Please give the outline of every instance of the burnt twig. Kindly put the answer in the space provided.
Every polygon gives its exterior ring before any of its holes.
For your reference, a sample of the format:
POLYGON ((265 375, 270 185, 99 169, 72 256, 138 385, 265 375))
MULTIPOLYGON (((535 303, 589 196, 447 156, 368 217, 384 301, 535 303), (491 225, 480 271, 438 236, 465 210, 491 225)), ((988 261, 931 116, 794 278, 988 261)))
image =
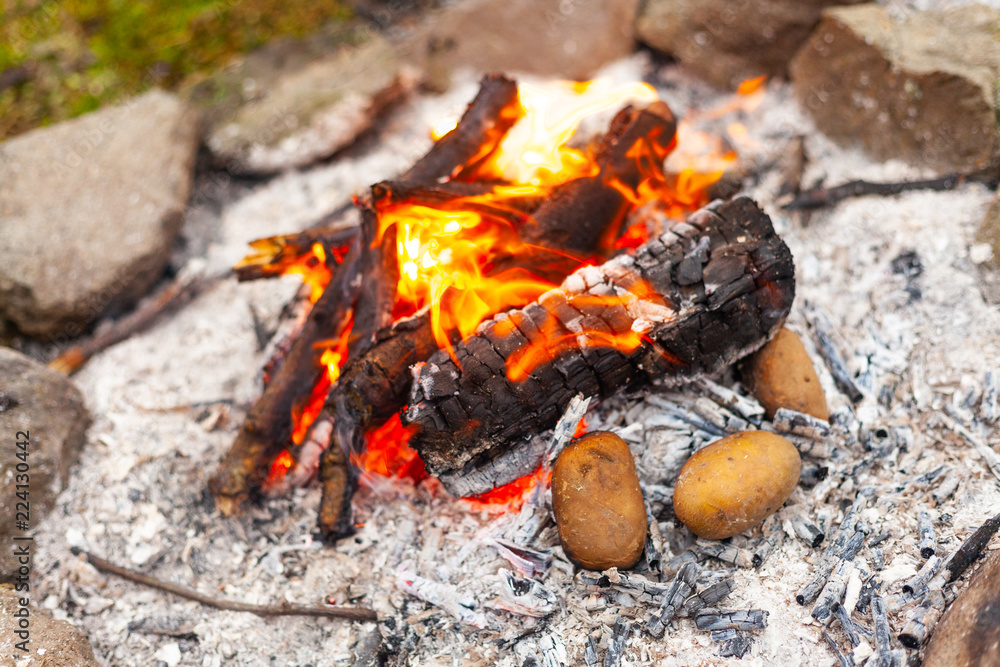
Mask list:
POLYGON ((820 208, 834 204, 848 198, 869 195, 891 196, 909 191, 920 190, 946 191, 954 189, 967 182, 979 182, 995 188, 997 184, 997 176, 990 173, 977 172, 973 173, 953 173, 939 178, 897 182, 879 183, 861 180, 855 180, 832 188, 818 187, 800 193, 787 203, 781 204, 784 210, 806 210, 820 208))
POLYGON ((66 349, 48 364, 50 368, 66 375, 71 375, 81 368, 91 357, 108 348, 149 327, 161 316, 192 300, 196 295, 229 275, 229 270, 211 275, 194 275, 183 271, 173 282, 164 287, 154 296, 140 303, 133 312, 113 323, 106 329, 97 333, 89 339, 66 349))
POLYGON ((189 600, 224 611, 249 612, 263 617, 284 616, 306 616, 336 618, 360 621, 377 621, 377 615, 373 610, 361 607, 331 607, 291 604, 284 602, 277 605, 261 605, 230 601, 203 594, 183 586, 164 581, 139 573, 96 556, 74 546, 70 551, 75 555, 82 555, 93 566, 100 571, 118 576, 133 582, 170 593, 189 600))

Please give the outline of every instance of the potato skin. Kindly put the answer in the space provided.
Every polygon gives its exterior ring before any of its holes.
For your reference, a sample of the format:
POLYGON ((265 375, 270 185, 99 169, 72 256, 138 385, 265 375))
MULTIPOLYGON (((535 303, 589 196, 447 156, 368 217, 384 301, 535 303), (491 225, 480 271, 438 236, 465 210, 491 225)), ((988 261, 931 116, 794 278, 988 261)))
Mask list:
POLYGON ((633 456, 624 440, 611 432, 593 432, 574 441, 559 455, 553 467, 552 488, 553 509, 563 548, 570 560, 586 569, 599 571, 614 567, 625 569, 636 565, 643 551, 648 526, 646 512, 633 456))
POLYGON ((798 482, 801 470, 801 458, 795 446, 784 438, 766 431, 750 431, 734 434, 708 445, 694 454, 680 470, 673 498, 675 515, 697 536, 709 539, 723 539, 740 533, 756 525, 779 508, 791 494, 798 482))
POLYGON ((798 336, 783 326, 770 341, 748 358, 743 367, 743 376, 753 394, 765 409, 769 418, 773 418, 777 409, 782 407, 804 413, 825 420, 829 420, 829 411, 824 392, 810 357, 798 336))

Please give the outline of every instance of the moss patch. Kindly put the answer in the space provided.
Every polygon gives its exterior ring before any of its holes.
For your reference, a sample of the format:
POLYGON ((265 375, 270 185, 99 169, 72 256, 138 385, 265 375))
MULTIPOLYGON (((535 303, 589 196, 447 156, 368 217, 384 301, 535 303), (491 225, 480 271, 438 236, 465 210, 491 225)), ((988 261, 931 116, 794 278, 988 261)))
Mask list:
POLYGON ((334 0, 120 0, 0 0, 0 140, 29 129, 84 113, 108 102, 114 102, 140 93, 154 85, 175 89, 201 80, 237 56, 280 36, 300 37, 327 23, 343 21, 350 16, 345 4, 334 0))

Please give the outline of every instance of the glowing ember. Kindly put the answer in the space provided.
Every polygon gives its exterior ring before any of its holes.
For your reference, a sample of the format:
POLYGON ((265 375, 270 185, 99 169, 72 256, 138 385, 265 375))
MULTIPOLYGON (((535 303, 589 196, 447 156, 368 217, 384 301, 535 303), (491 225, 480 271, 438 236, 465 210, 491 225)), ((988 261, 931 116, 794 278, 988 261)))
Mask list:
POLYGON ((273 488, 284 479, 287 473, 294 464, 293 458, 289 451, 285 448, 274 461, 271 466, 264 488, 273 488))
POLYGON ((366 448, 363 453, 352 455, 352 463, 368 473, 388 477, 420 481, 428 477, 425 467, 417 452, 408 446, 409 432, 401 424, 398 415, 395 415, 378 428, 366 433, 366 448))
POLYGON ((498 487, 486 493, 468 497, 463 499, 470 505, 472 509, 489 511, 499 513, 519 510, 540 482, 548 487, 551 481, 551 469, 541 465, 535 472, 498 487))

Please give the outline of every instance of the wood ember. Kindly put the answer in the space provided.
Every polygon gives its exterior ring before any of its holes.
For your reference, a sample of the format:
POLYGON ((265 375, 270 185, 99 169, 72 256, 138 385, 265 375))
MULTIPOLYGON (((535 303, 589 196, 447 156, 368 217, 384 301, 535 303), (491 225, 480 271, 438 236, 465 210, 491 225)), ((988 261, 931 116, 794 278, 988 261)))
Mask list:
POLYGON ((694 587, 698 572, 698 566, 694 563, 688 562, 683 565, 675 576, 668 590, 664 595, 664 600, 659 610, 650 617, 645 626, 645 632, 656 638, 662 637, 667 625, 679 612, 684 602, 690 595, 694 587))
POLYGON ((782 322, 790 306, 794 288, 793 267, 786 247, 773 233, 767 218, 749 199, 736 199, 699 213, 630 256, 624 255, 598 268, 584 268, 535 304, 502 315, 482 325, 476 334, 455 347, 455 360, 442 351, 416 372, 413 393, 403 421, 416 427, 411 443, 432 473, 457 495, 480 493, 514 478, 494 468, 495 477, 471 488, 469 472, 483 467, 517 441, 554 425, 573 395, 606 396, 665 376, 678 379, 710 373, 761 345, 782 322), (577 334, 581 347, 571 347, 550 363, 539 364, 522 383, 508 380, 507 359, 540 338, 544 329, 555 329, 563 338, 577 334), (648 339, 629 355, 610 348, 592 347, 581 325, 614 334, 628 334, 637 320, 644 320, 648 339), (625 294, 639 280, 649 283, 658 298, 633 302, 633 309, 588 306, 594 297, 625 294))
POLYGON ((479 92, 454 129, 437 141, 429 152, 403 175, 403 180, 419 183, 432 183, 444 179, 467 180, 497 149, 504 136, 520 116, 520 108, 516 83, 503 75, 491 74, 481 79, 479 92))
POLYGON ((767 618, 770 613, 765 610, 756 609, 744 610, 714 609, 704 609, 697 613, 695 620, 696 626, 699 630, 724 630, 728 629, 745 630, 761 630, 767 627, 767 618))
POLYGON ((824 539, 825 535, 822 530, 818 527, 804 514, 799 513, 791 520, 791 524, 796 535, 799 537, 813 548, 818 547, 824 539))
POLYGON ((838 387, 854 404, 860 401, 863 396, 855 384, 851 373, 848 371, 842 355, 832 338, 833 326, 828 317, 815 306, 811 304, 806 304, 805 312, 820 353, 827 365, 838 387))
POLYGON ((926 511, 920 511, 918 514, 918 523, 920 554, 925 559, 934 556, 936 549, 936 536, 930 514, 926 511))
POLYGON ((948 558, 945 568, 949 573, 949 582, 953 582, 959 577, 981 556, 987 545, 1000 528, 1000 513, 987 521, 962 543, 958 549, 948 558))

